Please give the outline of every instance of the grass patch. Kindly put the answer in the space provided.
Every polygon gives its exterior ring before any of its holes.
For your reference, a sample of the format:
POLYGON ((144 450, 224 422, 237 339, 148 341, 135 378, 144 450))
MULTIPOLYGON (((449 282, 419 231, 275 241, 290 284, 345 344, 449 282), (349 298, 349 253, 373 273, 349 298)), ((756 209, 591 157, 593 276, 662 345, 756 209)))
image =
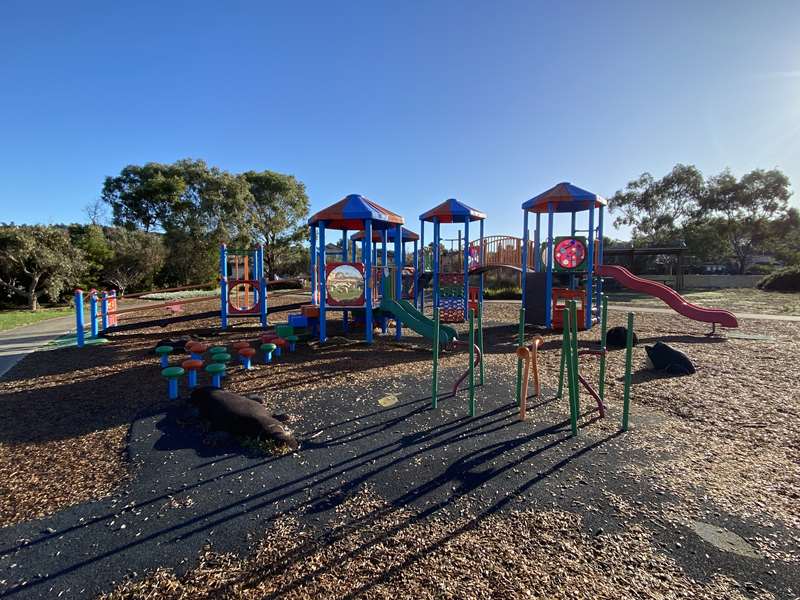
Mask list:
POLYGON ((41 308, 37 311, 23 310, 6 310, 0 311, 0 331, 8 330, 18 327, 35 323, 40 321, 74 314, 72 307, 61 307, 41 308))
MULTIPOLYGON (((681 293, 688 302, 709 308, 718 308, 738 312, 783 315, 800 315, 800 292, 768 292, 753 288, 730 288, 732 289, 698 290, 688 290, 681 293)), ((626 292, 608 293, 609 302, 626 303, 644 306, 664 307, 664 303, 659 299, 648 295, 626 292)))
POLYGON ((512 287, 493 288, 488 288, 484 289, 484 299, 491 300, 517 300, 521 299, 521 289, 518 287, 512 287))

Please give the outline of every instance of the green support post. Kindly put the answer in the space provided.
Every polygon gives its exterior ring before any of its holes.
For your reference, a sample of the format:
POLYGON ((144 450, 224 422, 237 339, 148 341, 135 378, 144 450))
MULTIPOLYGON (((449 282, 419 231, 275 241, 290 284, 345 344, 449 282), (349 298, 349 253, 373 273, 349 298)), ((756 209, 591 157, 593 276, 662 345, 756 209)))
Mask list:
POLYGON ((470 309, 469 316, 469 401, 469 413, 471 417, 474 417, 476 413, 475 396, 475 383, 474 370, 475 348, 475 328, 474 330, 475 313, 474 309, 470 309))
POLYGON ((625 369, 623 403, 622 426, 622 431, 628 431, 629 422, 630 394, 632 370, 633 327, 634 319, 634 313, 629 312, 627 322, 626 358, 625 369))
POLYGON ((484 384, 484 364, 485 360, 484 347, 484 342, 482 322, 482 302, 480 302, 478 306, 477 322, 478 330, 478 348, 480 352, 481 359, 479 371, 479 383, 482 387, 484 384))
POLYGON ((432 408, 436 409, 438 405, 438 368, 439 350, 440 320, 438 307, 434 307, 433 313, 434 319, 433 353, 432 395, 432 408))
POLYGON ((571 333, 571 358, 573 362, 575 389, 575 397, 574 401, 576 409, 576 413, 580 415, 580 388, 578 376, 579 369, 578 360, 578 329, 577 306, 574 300, 569 303, 569 310, 571 314, 571 324, 572 328, 571 333))
MULTIPOLYGON (((521 397, 522 375, 522 359, 518 357, 517 364, 516 394, 518 406, 521 406, 522 399, 521 397)), ((520 308, 520 313, 518 333, 518 346, 524 345, 524 334, 525 312, 525 307, 520 308)))
POLYGON ((607 297, 603 295, 601 303, 601 351, 599 371, 598 394, 603 401, 605 399, 604 395, 606 366, 606 356, 607 344, 606 340, 607 330, 607 297))
POLYGON ((576 378, 573 369, 573 363, 571 356, 572 343, 570 339, 571 335, 571 324, 572 316, 570 310, 566 309, 564 311, 562 353, 565 357, 569 390, 570 420, 572 435, 575 436, 578 434, 578 416, 575 404, 576 378))
MULTIPOLYGON (((558 392, 556 396, 559 400, 563 397, 564 375, 566 363, 566 353, 562 352, 560 363, 558 392)), ((562 330, 562 334, 566 328, 566 324, 563 324, 562 330)))

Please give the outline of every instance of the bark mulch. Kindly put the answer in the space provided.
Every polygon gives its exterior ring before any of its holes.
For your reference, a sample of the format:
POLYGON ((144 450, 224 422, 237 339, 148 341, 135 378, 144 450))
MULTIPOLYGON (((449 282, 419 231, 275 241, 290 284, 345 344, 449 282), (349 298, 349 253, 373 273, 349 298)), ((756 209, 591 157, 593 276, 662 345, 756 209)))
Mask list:
MULTIPOLYGON (((429 344, 410 334, 400 344, 383 338, 373 347, 338 337, 321 348, 307 347, 265 369, 232 372, 225 387, 242 393, 261 392, 271 405, 294 415, 302 451, 289 457, 252 457, 238 449, 210 449, 176 425, 177 417, 160 402, 166 392, 150 349, 160 338, 189 332, 208 340, 246 339, 258 330, 247 325, 220 336, 211 320, 121 332, 103 347, 56 350, 27 357, 0 385, 0 512, 5 525, 42 517, 72 504, 83 504, 41 520, 0 530, 0 585, 20 585, 33 596, 62 591, 66 596, 104 590, 132 569, 113 597, 391 597, 792 597, 798 594, 800 475, 798 468, 800 399, 795 389, 799 323, 743 321, 741 331, 767 336, 767 340, 719 340, 704 338, 705 326, 671 315, 637 314, 637 332, 644 344, 661 338, 689 354, 699 367, 694 377, 662 378, 644 369, 644 347, 635 349, 632 432, 618 433, 624 351, 611 352, 607 381, 609 418, 601 421, 587 411, 577 440, 569 439, 564 401, 530 399, 528 423, 514 422, 515 307, 491 304, 485 309, 487 385, 478 390, 479 417, 467 419, 465 395, 443 402, 437 414, 426 409, 431 365, 429 344), (378 401, 394 395, 399 402, 384 410, 378 401), (130 457, 126 457, 126 436, 137 414, 131 434, 130 457), (88 571, 97 576, 83 591, 88 571)), ((558 337, 547 335, 541 365, 546 387, 557 386, 558 337)), ((464 352, 442 357, 442 388, 466 366, 464 352)), ((580 366, 587 379, 597 379, 596 362, 588 358, 580 366)), ((596 339, 597 330, 580 334, 584 344, 596 339)), ((623 324, 624 314, 610 313, 611 324, 623 324)))

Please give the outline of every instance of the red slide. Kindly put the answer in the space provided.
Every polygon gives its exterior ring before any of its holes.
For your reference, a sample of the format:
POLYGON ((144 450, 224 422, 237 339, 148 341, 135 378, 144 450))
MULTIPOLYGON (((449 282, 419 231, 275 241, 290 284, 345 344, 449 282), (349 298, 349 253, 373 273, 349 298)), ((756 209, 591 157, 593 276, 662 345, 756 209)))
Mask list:
POLYGON ((623 267, 610 265, 597 266, 596 271, 600 276, 613 278, 623 286, 632 290, 657 297, 663 301, 671 308, 685 317, 698 321, 712 323, 717 323, 725 327, 738 328, 738 322, 734 314, 726 310, 704 308, 687 302, 682 296, 666 285, 638 277, 623 267))

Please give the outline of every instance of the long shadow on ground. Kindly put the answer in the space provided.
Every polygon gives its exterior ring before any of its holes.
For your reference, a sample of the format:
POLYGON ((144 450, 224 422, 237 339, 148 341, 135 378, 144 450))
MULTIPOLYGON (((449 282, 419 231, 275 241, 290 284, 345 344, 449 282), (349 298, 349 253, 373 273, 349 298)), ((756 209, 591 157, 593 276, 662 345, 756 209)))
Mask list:
MULTIPOLYGON (((200 433, 178 424, 179 407, 166 403, 142 415, 132 426, 128 451, 136 466, 135 478, 123 491, 107 499, 66 509, 49 518, 0 529, 0 580, 6 580, 0 595, 17 598, 90 596, 109 589, 126 575, 162 566, 184 570, 194 565, 198 551, 209 541, 218 551, 245 551, 277 515, 297 509, 323 533, 334 509, 349 495, 368 483, 393 506, 414 506, 422 519, 435 513, 446 516, 454 500, 468 493, 478 514, 487 515, 509 506, 538 501, 574 510, 576 500, 601 508, 587 517, 588 526, 615 527, 601 490, 617 488, 636 498, 657 497, 643 482, 634 482, 614 472, 619 460, 636 460, 617 433, 571 437, 562 402, 553 402, 551 393, 538 403, 532 398, 529 422, 517 422, 512 379, 490 379, 477 392, 479 414, 469 419, 465 394, 441 402, 438 410, 431 410, 426 381, 413 381, 396 392, 398 403, 383 409, 376 401, 388 392, 378 384, 306 393, 297 430, 302 449, 295 454, 277 457, 249 456, 238 448, 203 447, 200 433)), ((737 562, 734 571, 745 578, 764 566, 759 560, 737 562)), ((725 565, 726 557, 712 553, 711 563, 725 565)), ((592 429, 592 414, 583 420, 585 431, 592 429)), ((456 375, 448 369, 441 376, 446 382, 456 375)))

